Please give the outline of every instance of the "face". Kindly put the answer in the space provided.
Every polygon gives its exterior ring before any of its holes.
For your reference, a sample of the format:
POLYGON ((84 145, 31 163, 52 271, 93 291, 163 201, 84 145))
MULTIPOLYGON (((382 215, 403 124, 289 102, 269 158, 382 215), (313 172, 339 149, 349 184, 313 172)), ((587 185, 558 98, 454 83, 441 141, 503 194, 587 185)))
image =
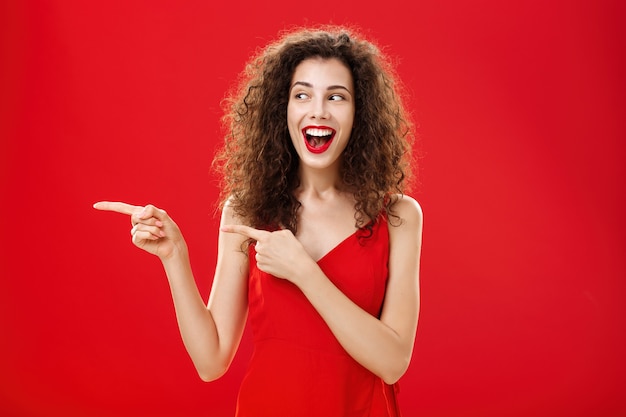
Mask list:
POLYGON ((294 146, 300 158, 301 166, 322 169, 331 167, 338 168, 340 157, 350 138, 355 112, 353 77, 347 66, 337 59, 310 58, 303 61, 296 67, 292 79, 287 111, 288 128, 294 146))

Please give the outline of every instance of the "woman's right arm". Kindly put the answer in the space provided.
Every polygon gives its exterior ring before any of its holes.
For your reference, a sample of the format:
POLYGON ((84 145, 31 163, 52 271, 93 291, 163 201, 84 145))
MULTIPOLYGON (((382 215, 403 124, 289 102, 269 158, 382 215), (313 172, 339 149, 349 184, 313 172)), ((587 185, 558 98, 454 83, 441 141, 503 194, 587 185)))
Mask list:
MULTIPOLYGON (((209 302, 205 305, 196 285, 191 268, 187 246, 178 227, 166 212, 153 206, 139 207, 122 203, 100 202, 93 206, 98 209, 118 212, 131 215, 133 241, 135 245, 159 257, 164 267, 169 282, 179 327, 183 342, 202 380, 210 381, 218 378, 226 372, 235 354, 244 330, 247 313, 247 288, 248 260, 246 255, 241 249, 245 238, 238 235, 220 232, 219 236, 217 264, 209 302)), ((221 224, 239 223, 228 204, 222 214, 221 224)))

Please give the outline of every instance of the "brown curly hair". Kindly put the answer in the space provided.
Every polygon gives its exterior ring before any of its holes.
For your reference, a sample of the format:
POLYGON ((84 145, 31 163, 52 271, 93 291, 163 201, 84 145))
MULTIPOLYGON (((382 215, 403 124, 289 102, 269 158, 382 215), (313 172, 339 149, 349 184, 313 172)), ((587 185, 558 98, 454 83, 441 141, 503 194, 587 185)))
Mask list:
POLYGON ((355 90, 355 114, 351 137, 342 155, 341 178, 344 188, 353 194, 355 201, 355 226, 361 228, 367 227, 369 219, 375 219, 382 213, 399 220, 393 213, 397 193, 403 194, 410 171, 410 144, 413 139, 412 124, 402 102, 397 76, 389 61, 374 44, 361 38, 356 30, 343 27, 324 26, 316 28, 292 30, 259 52, 247 65, 237 86, 223 102, 224 114, 225 145, 217 152, 214 163, 222 180, 221 206, 228 201, 234 212, 252 227, 261 228, 281 225, 296 233, 298 210, 301 204, 293 194, 299 184, 298 171, 299 159, 291 141, 287 125, 287 109, 290 85, 295 68, 305 59, 315 57, 340 59, 352 72, 355 90))

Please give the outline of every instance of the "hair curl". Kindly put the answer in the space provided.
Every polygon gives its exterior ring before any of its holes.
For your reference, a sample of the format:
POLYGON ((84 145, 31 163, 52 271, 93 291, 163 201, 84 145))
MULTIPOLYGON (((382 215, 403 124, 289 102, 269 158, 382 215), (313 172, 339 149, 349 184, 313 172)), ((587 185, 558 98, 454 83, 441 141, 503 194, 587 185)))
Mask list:
POLYGON ((327 26, 313 29, 300 29, 286 33, 282 38, 257 53, 246 66, 237 86, 223 101, 224 115, 222 120, 225 133, 225 143, 216 155, 214 163, 222 179, 221 204, 228 202, 237 215, 254 228, 282 225, 295 233, 297 229, 297 213, 301 204, 293 194, 299 184, 298 171, 299 159, 291 141, 287 125, 287 109, 290 85, 296 67, 305 59, 315 57, 340 59, 352 72, 355 91, 355 113, 351 137, 342 155, 341 178, 344 188, 353 194, 355 201, 355 225, 360 228, 367 227, 369 219, 376 219, 381 212, 398 220, 392 209, 397 199, 396 195, 404 193, 410 170, 410 144, 413 140, 412 125, 399 94, 400 88, 392 65, 375 45, 359 36, 356 31, 340 27, 327 26))

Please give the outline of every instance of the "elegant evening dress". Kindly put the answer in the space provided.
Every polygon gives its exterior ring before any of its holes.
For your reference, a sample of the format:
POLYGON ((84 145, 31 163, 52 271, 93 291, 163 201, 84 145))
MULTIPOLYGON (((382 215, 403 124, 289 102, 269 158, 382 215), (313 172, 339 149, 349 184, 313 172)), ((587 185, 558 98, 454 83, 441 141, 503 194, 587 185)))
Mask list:
MULTIPOLYGON (((254 348, 248 369, 240 389, 237 407, 237 417, 366 417, 396 417, 400 415, 397 405, 397 384, 391 386, 359 364, 344 350, 321 317, 298 288, 287 280, 279 279, 261 271, 256 267, 253 244, 249 249, 250 268, 249 277, 249 319, 253 334, 254 348)), ((379 317, 384 297, 388 273, 389 238, 386 220, 381 216, 372 226, 371 236, 367 230, 358 230, 340 243, 318 261, 319 266, 330 280, 348 297, 371 315, 379 317)))

